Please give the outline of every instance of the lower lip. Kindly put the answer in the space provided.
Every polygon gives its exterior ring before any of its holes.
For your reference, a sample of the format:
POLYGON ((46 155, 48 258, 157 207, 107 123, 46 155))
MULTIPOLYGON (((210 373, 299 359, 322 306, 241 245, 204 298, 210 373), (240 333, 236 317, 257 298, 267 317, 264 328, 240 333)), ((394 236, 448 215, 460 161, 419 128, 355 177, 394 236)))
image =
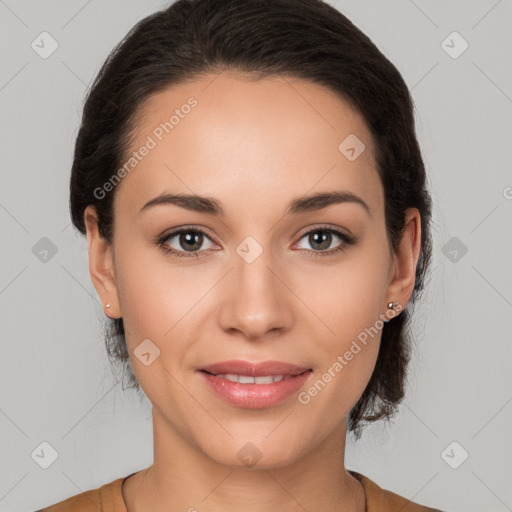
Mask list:
POLYGON ((284 400, 299 390, 311 374, 310 370, 302 374, 277 382, 270 384, 243 384, 230 381, 224 378, 220 378, 202 371, 199 372, 216 395, 235 406, 250 409, 258 409, 273 406, 284 400))

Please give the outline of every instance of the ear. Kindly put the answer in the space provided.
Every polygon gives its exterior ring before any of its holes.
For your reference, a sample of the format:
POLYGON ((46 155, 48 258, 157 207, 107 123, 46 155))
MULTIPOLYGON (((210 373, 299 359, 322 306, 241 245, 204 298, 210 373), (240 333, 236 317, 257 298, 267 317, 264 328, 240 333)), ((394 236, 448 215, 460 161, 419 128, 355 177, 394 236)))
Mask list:
POLYGON ((399 244, 393 254, 395 271, 389 284, 388 289, 386 308, 389 302, 397 302, 398 306, 395 309, 395 316, 405 308, 411 297, 414 289, 416 269, 421 247, 421 218, 419 212, 416 208, 408 208, 406 211, 405 227, 399 244))
POLYGON ((98 227, 98 218, 96 210, 94 206, 90 205, 86 207, 84 214, 84 220, 87 232, 89 263, 89 269, 92 281, 102 303, 105 313, 112 318, 119 318, 122 316, 119 301, 113 261, 112 246, 100 235, 98 227), (111 304, 110 308, 105 308, 105 304, 111 304))

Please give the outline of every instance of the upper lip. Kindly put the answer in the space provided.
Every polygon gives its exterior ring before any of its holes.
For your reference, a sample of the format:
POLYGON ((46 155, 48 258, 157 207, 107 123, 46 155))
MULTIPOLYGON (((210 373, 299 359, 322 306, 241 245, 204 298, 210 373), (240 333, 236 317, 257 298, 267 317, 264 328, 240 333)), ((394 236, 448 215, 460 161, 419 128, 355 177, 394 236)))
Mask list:
POLYGON ((230 374, 257 377, 271 375, 298 375, 310 369, 285 362, 275 361, 265 361, 256 363, 242 360, 229 360, 216 363, 200 368, 200 371, 205 371, 214 374, 230 374))

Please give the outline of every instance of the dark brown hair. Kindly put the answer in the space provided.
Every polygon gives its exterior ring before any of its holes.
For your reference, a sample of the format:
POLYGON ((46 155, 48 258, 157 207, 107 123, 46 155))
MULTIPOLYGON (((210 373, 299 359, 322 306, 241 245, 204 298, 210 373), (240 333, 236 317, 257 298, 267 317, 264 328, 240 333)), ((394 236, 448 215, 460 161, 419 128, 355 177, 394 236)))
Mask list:
MULTIPOLYGON (((403 234, 406 207, 416 207, 421 215, 421 251, 416 271, 416 280, 411 302, 414 303, 423 287, 431 257, 431 199, 427 187, 425 169, 415 132, 413 102, 402 75, 363 32, 341 13, 321 0, 179 0, 168 7, 141 20, 112 51, 101 68, 86 97, 81 124, 76 142, 70 185, 70 207, 72 222, 81 233, 85 235, 84 210, 89 205, 95 205, 99 219, 99 233, 111 244, 114 221, 113 200, 115 189, 99 200, 93 192, 108 180, 122 164, 142 105, 150 96, 173 85, 193 80, 205 74, 231 70, 254 78, 277 75, 301 78, 328 88, 353 107, 363 116, 374 139, 378 172, 384 189, 386 230, 390 246, 395 249, 403 234)), ((384 325, 377 362, 367 387, 349 415, 348 428, 358 439, 365 424, 383 418, 391 419, 403 397, 411 346, 409 307, 384 325)), ((105 341, 112 368, 119 361, 128 373, 128 387, 134 387, 143 396, 130 363, 122 318, 108 321, 105 341)))

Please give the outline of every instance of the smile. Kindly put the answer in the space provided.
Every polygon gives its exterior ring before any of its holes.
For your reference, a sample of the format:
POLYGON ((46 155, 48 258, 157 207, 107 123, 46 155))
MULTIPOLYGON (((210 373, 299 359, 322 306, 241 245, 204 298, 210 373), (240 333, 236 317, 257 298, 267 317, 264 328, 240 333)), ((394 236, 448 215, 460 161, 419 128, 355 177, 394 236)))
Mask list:
POLYGON ((293 375, 271 375, 252 377, 253 376, 230 374, 218 374, 214 376, 218 378, 223 378, 233 382, 244 384, 270 384, 291 378, 293 375))
POLYGON ((249 409, 262 409, 277 405, 299 392, 305 385, 312 374, 312 370, 306 370, 298 374, 260 375, 256 376, 233 374, 215 374, 202 370, 196 373, 202 378, 207 390, 222 401, 238 408, 249 409))

